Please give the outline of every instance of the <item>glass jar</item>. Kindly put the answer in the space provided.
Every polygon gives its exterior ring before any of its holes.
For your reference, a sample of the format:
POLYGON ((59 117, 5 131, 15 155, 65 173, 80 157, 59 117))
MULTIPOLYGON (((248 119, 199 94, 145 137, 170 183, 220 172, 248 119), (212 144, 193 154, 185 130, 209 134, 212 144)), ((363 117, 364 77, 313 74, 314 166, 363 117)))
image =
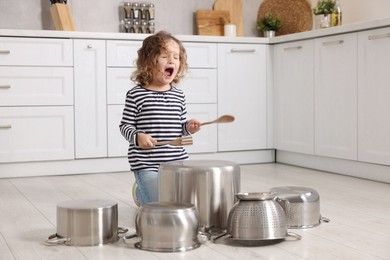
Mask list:
POLYGON ((153 21, 149 21, 148 24, 148 29, 147 33, 154 34, 155 32, 155 23, 153 21))

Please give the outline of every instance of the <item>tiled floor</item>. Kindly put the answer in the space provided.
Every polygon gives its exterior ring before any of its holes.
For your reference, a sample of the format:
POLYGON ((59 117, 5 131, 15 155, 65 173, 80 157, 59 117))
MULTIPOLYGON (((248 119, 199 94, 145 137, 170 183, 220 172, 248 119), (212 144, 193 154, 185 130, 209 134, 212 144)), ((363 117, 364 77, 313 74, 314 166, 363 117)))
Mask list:
POLYGON ((284 259, 343 259, 363 260, 372 259, 390 259, 390 185, 371 181, 279 164, 241 165, 241 191, 267 191, 272 187, 289 185, 311 187, 319 192, 321 199, 321 212, 323 216, 331 219, 331 223, 323 223, 317 227, 305 230, 301 229, 289 230, 302 235, 302 240, 290 239, 276 243, 262 243, 261 245, 249 246, 226 239, 216 243, 206 242, 199 248, 181 253, 158 253, 145 251, 134 248, 133 242, 120 240, 114 244, 90 247, 56 246, 48 246, 43 243, 48 236, 56 232, 56 205, 63 201, 75 199, 108 199, 118 202, 119 212, 119 226, 128 227, 134 233, 134 218, 137 209, 131 197, 131 186, 134 179, 131 173, 120 173, 43 177, 0 179, 0 259, 137 259, 284 259))

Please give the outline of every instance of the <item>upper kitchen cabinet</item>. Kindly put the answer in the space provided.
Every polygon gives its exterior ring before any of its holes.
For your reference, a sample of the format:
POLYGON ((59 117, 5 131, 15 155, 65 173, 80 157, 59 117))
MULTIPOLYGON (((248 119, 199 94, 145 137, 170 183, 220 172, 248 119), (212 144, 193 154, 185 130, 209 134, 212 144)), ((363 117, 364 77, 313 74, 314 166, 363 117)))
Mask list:
POLYGON ((274 46, 274 102, 275 115, 274 119, 275 125, 275 148, 277 149, 301 153, 310 154, 314 154, 314 90, 313 86, 314 82, 313 68, 314 62, 313 54, 314 48, 314 40, 306 40, 288 43, 278 44, 274 46))
POLYGON ((389 115, 390 107, 390 79, 389 75, 390 69, 390 28, 384 28, 375 30, 360 32, 358 34, 358 102, 359 106, 358 111, 358 160, 367 162, 390 165, 390 119, 389 115))
POLYGON ((86 158, 107 157, 107 121, 106 88, 106 53, 104 40, 74 40, 74 68, 75 122, 75 152, 76 158, 86 158))
POLYGON ((314 78, 314 117, 315 155, 340 158, 344 159, 357 160, 357 54, 357 34, 353 33, 315 39, 314 78))
POLYGON ((243 44, 218 44, 218 115, 229 114, 234 115, 236 119, 232 124, 218 124, 218 151, 254 150, 267 148, 267 95, 266 78, 267 70, 266 66, 267 62, 267 45, 243 44))

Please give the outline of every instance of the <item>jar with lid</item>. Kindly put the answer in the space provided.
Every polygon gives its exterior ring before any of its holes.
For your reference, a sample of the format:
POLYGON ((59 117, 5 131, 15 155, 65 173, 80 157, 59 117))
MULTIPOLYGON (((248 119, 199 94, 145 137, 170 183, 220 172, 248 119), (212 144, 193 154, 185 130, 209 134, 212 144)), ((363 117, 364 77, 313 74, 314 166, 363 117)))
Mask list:
POLYGON ((140 4, 138 2, 134 2, 133 4, 132 2, 132 9, 133 19, 141 19, 142 14, 141 16, 140 4))
POLYGON ((140 3, 140 15, 141 15, 140 19, 145 20, 149 19, 148 18, 148 8, 146 3, 140 3))
POLYGON ((154 34, 155 32, 155 22, 153 21, 149 21, 148 24, 148 28, 147 33, 154 34))
POLYGON ((148 29, 148 22, 146 20, 142 20, 141 22, 141 26, 140 33, 147 33, 148 29))
POLYGON ((154 4, 150 3, 148 6, 148 16, 149 20, 154 20, 155 14, 155 8, 154 4))
POLYGON ((126 2, 123 3, 124 13, 124 18, 129 19, 133 17, 132 12, 132 5, 131 3, 126 1, 126 2))

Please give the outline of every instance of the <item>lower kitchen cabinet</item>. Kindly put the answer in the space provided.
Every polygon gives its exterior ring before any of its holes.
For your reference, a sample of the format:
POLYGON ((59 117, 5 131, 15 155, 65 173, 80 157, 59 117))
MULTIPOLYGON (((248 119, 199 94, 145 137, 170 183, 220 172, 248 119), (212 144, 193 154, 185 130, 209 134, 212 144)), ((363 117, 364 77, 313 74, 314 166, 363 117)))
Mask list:
POLYGON ((342 159, 357 160, 357 72, 357 33, 339 35, 315 39, 314 68, 314 154, 322 156, 333 157, 342 159))
POLYGON ((105 46, 106 42, 103 40, 74 40, 74 92, 75 97, 74 101, 75 111, 75 147, 76 158, 88 158, 107 157, 107 120, 106 79, 106 53, 105 46))
POLYGON ((74 137, 73 106, 52 106, 50 107, 0 107, 0 162, 3 163, 30 161, 65 160, 74 159, 74 137))
POLYGON ((266 83, 267 45, 243 44, 218 44, 218 116, 225 114, 230 114, 234 116, 236 120, 231 124, 218 124, 218 151, 229 151, 250 150, 263 149, 267 148, 267 92, 266 83))
POLYGON ((314 47, 313 40, 307 40, 294 42, 279 44, 274 47, 274 110, 275 115, 274 119, 275 123, 275 149, 307 154, 314 154, 314 90, 313 86, 314 82, 314 77, 313 66, 314 62, 313 55, 314 47))
POLYGON ((390 165, 390 119, 389 115, 390 107, 390 80, 389 76, 390 68, 390 28, 379 29, 361 32, 358 33, 358 57, 359 61, 358 66, 358 140, 358 158, 360 161, 390 165))

